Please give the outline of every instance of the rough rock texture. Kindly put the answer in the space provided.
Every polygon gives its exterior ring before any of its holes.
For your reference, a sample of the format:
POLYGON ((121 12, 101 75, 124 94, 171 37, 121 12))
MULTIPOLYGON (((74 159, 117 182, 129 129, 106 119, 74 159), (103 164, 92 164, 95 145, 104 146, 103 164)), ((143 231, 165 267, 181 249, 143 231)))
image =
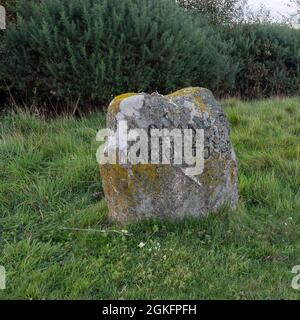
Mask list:
POLYGON ((225 205, 236 207, 238 200, 238 169, 236 156, 230 141, 230 131, 228 122, 222 109, 209 90, 202 88, 186 88, 164 97, 156 93, 151 95, 143 93, 139 94, 130 93, 115 98, 109 106, 107 118, 108 128, 116 130, 118 121, 127 119, 129 129, 141 128, 147 130, 152 127, 173 129, 182 128, 204 129, 205 141, 204 156, 205 154, 204 171, 201 175, 191 177, 184 173, 183 166, 174 164, 164 165, 160 164, 156 165, 148 164, 131 165, 109 164, 101 165, 102 181, 111 219, 120 222, 134 221, 149 217, 160 218, 181 218, 186 216, 203 217, 225 205))

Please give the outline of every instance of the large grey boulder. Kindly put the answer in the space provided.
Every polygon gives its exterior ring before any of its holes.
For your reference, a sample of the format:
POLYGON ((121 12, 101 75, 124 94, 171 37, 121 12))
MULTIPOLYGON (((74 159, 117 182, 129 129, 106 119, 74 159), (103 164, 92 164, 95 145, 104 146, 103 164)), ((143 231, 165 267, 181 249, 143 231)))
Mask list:
MULTIPOLYGON (((144 142, 145 135, 131 152, 124 147, 124 141, 118 144, 111 139, 105 149, 106 155, 116 153, 116 164, 102 162, 101 167, 102 181, 111 219, 120 222, 136 221, 145 218, 182 218, 187 216, 204 217, 226 205, 234 208, 238 202, 238 168, 236 156, 230 140, 230 132, 229 125, 224 112, 209 90, 202 88, 186 88, 166 96, 156 94, 125 94, 114 99, 109 107, 107 117, 108 128, 115 132, 118 128, 118 124, 126 122, 129 130, 134 129, 143 129, 149 139, 154 129, 177 130, 172 132, 188 132, 193 136, 192 154, 199 165, 200 170, 195 170, 191 165, 186 163, 178 164, 175 159, 180 160, 180 154, 183 149, 178 147, 170 137, 171 155, 168 159, 168 151, 162 147, 162 139, 152 141, 161 141, 158 145, 159 150, 152 150, 155 146, 149 143, 144 142), (126 161, 126 156, 133 153, 138 156, 139 161, 132 163, 130 158, 126 161), (153 159, 160 152, 159 161, 153 164, 153 159), (198 145, 197 137, 203 139, 203 143, 198 145), (151 163, 146 162, 151 159, 151 163)), ((120 140, 124 137, 119 132, 120 140)), ((185 151, 183 159, 187 156, 185 151)))

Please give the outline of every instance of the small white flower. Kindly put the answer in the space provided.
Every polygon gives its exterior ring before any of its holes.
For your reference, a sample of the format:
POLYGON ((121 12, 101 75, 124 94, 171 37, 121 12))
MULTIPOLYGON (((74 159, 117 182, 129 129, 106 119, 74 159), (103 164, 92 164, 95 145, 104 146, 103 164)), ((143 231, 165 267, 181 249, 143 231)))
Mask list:
POLYGON ((139 242, 141 243, 137 246, 140 248, 141 248, 145 247, 145 243, 143 242, 139 242))

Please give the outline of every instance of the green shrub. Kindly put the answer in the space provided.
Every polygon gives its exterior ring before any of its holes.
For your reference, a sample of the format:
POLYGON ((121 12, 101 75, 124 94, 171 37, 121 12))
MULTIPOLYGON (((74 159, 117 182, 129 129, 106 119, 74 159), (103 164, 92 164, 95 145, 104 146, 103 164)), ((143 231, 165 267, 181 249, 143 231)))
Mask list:
MULTIPOLYGON (((15 24, 17 19, 16 12, 16 8, 17 0, 0 0, 0 5, 4 6, 6 10, 6 22, 7 26, 12 25, 10 24, 15 24)), ((5 104, 8 94, 5 81, 1 76, 0 78, 0 112, 1 110, 3 105, 5 104)), ((5 34, 5 30, 0 30, 0 65, 4 65, 5 52, 5 48, 3 42, 3 38, 5 34)), ((29 0, 32 1, 34 0, 29 0)))
MULTIPOLYGON (((4 6, 6 10, 6 20, 7 24, 14 23, 16 22, 16 8, 17 0, 0 0, 0 5, 4 6)), ((29 0, 31 1, 33 0, 29 0)))
POLYGON ((175 0, 179 5, 195 14, 204 16, 208 19, 211 24, 216 25, 230 25, 236 23, 242 19, 243 9, 245 5, 244 0, 175 0))
POLYGON ((231 63, 230 58, 226 56, 227 46, 201 19, 196 20, 171 0, 52 0, 38 4, 22 2, 18 9, 18 26, 9 28, 5 37, 6 60, 2 68, 2 75, 11 85, 31 99, 35 98, 40 100, 62 102, 65 106, 79 101, 79 105, 86 105, 107 103, 114 95, 128 91, 157 91, 164 93, 188 85, 199 85, 206 86, 214 90, 218 88, 231 88, 233 80, 227 75, 234 75, 235 67, 231 63))
POLYGON ((236 77, 236 90, 230 93, 247 98, 256 98, 267 97, 277 95, 293 95, 300 94, 300 30, 293 29, 286 26, 271 24, 264 25, 260 24, 242 25, 230 30, 226 30, 224 34, 226 39, 233 41, 233 49, 232 54, 235 61, 239 63, 240 69, 236 77))

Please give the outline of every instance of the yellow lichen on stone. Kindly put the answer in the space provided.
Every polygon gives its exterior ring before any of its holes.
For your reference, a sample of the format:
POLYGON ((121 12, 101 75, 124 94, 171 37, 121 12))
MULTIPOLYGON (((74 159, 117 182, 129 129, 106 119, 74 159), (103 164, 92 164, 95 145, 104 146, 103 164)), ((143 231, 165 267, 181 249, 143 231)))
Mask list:
POLYGON ((198 94, 204 89, 200 87, 188 87, 190 88, 185 88, 172 93, 168 95, 165 96, 169 98, 178 97, 183 97, 189 95, 193 95, 198 94))
POLYGON ((126 94, 122 94, 114 98, 110 105, 108 109, 108 113, 113 117, 115 117, 118 113, 120 110, 120 105, 123 100, 132 96, 134 96, 138 94, 136 93, 124 93, 126 94))
POLYGON ((128 170, 120 165, 117 164, 113 165, 105 165, 101 166, 101 173, 104 191, 109 202, 108 206, 115 209, 111 213, 112 217, 117 217, 120 221, 124 218, 118 215, 122 215, 126 216, 128 213, 128 204, 132 202, 132 198, 130 193, 128 189, 128 170))
POLYGON ((110 211, 111 218, 112 217, 119 221, 129 221, 133 210, 138 205, 141 194, 145 194, 150 191, 153 197, 164 192, 166 185, 166 178, 171 177, 172 170, 168 164, 163 166, 147 164, 145 165, 140 164, 129 167, 118 164, 113 165, 105 165, 101 166, 101 173, 105 195, 109 202, 109 207, 114 209, 110 211))
POLYGON ((173 98, 180 97, 191 96, 194 98, 195 102, 195 103, 199 108, 202 113, 205 112, 206 112, 210 115, 211 115, 211 111, 208 109, 201 96, 200 95, 200 94, 204 89, 200 87, 188 87, 190 88, 185 88, 177 91, 166 96, 168 98, 173 98))
POLYGON ((143 181, 145 181, 145 186, 147 189, 150 185, 151 186, 155 189, 155 187, 158 187, 161 180, 163 176, 165 176, 170 168, 171 170, 170 165, 164 165, 144 164, 140 164, 132 167, 132 171, 134 175, 134 176, 143 178, 143 181))
POLYGON ((203 101, 203 100, 200 96, 196 96, 195 99, 196 105, 200 108, 201 112, 206 112, 210 114, 210 110, 207 107, 203 101))
POLYGON ((113 165, 105 165, 101 166, 101 173, 107 194, 116 196, 118 196, 118 193, 122 193, 127 197, 133 197, 139 190, 139 188, 147 188, 152 187, 154 189, 159 186, 161 179, 167 172, 171 170, 170 166, 166 165, 140 164, 132 166, 130 169, 128 167, 118 164, 113 165), (119 190, 114 190, 112 186, 116 186, 117 185, 119 190), (143 185, 139 182, 142 181, 143 185))

